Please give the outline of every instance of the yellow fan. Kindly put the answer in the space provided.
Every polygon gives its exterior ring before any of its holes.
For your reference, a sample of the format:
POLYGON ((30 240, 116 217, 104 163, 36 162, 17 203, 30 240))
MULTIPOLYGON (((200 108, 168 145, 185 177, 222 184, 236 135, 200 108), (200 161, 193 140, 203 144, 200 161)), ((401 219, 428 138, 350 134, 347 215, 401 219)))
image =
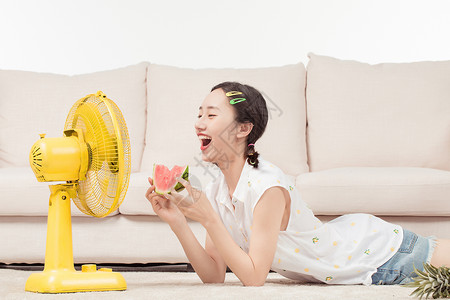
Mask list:
POLYGON ((70 199, 72 199, 78 208, 86 214, 101 218, 116 210, 123 200, 129 184, 130 168, 130 146, 127 128, 123 116, 116 104, 100 91, 77 101, 71 109, 67 118, 63 137, 55 138, 45 138, 45 134, 41 134, 41 139, 34 144, 30 152, 30 164, 39 182, 66 181, 64 184, 51 185, 47 229, 45 264, 43 272, 32 274, 28 279, 25 286, 26 291, 45 293, 83 292, 90 291, 125 290, 126 282, 121 274, 105 268, 97 269, 96 265, 83 265, 81 271, 75 271, 73 257, 70 199))

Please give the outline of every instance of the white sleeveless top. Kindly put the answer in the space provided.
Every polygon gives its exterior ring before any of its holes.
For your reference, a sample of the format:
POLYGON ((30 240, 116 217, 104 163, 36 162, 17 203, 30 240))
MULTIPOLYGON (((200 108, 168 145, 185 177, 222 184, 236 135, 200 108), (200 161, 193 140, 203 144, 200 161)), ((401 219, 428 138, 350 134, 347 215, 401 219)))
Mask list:
POLYGON ((290 217, 286 230, 279 233, 276 252, 271 266, 272 270, 288 278, 304 282, 320 282, 334 284, 371 284, 371 276, 376 272, 377 268, 390 259, 397 251, 402 243, 403 233, 401 226, 389 223, 379 218, 369 214, 350 214, 339 217, 327 223, 322 223, 313 213, 302 199, 293 182, 277 167, 259 156, 259 165, 257 169, 245 163, 232 198, 230 200, 228 188, 222 173, 206 187, 205 193, 222 220, 233 239, 248 254, 253 216, 253 211, 263 193, 270 187, 279 186, 284 188, 288 191, 291 198, 290 217))

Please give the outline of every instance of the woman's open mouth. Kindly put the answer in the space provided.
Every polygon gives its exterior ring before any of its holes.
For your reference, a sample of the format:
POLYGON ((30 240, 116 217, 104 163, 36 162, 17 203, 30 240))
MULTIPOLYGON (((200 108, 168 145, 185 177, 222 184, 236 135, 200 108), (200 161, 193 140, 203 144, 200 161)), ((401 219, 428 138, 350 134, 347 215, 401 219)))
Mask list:
POLYGON ((201 148, 200 146, 201 151, 205 150, 211 143, 211 137, 204 135, 199 135, 199 138, 201 142, 201 148))

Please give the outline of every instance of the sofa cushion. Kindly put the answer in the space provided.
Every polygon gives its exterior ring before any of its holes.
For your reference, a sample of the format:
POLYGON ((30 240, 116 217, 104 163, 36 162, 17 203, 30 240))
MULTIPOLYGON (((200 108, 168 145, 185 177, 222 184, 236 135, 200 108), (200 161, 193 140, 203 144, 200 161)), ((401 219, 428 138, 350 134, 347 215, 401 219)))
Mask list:
POLYGON ((436 169, 407 167, 350 167, 346 168, 338 168, 302 174, 297 177, 296 184, 302 198, 317 215, 337 215, 351 213, 367 213, 379 215, 400 216, 450 216, 450 172, 436 169))
POLYGON ((133 171, 139 171, 144 146, 146 115, 146 74, 147 62, 134 65, 114 70, 74 76, 18 71, 12 71, 0 70, 0 168, 7 167, 20 167, 29 166, 28 159, 30 149, 41 133, 46 133, 48 137, 58 137, 63 135, 65 121, 71 107, 78 99, 101 90, 118 105, 124 116, 129 131, 131 146, 131 167, 133 171))
POLYGON ((308 123, 307 132, 307 139, 309 166, 311 171, 318 171, 332 168, 358 166, 373 167, 420 167, 450 170, 450 61, 402 63, 388 63, 373 65, 352 61, 347 61, 311 54, 307 69, 307 87, 306 91, 308 123))
POLYGON ((151 170, 154 163, 169 165, 180 165, 187 164, 194 166, 202 165, 200 146, 194 127, 198 113, 198 108, 213 86, 224 81, 236 81, 254 86, 262 93, 266 100, 269 112, 269 121, 265 132, 261 139, 257 141, 255 147, 265 158, 282 168, 288 174, 297 175, 308 171, 305 138, 305 128, 306 124, 304 92, 305 86, 305 69, 303 63, 292 65, 255 69, 190 69, 150 64, 148 71, 148 117, 146 137, 146 141, 141 170, 151 170))
MULTIPOLYGON (((129 216, 119 215, 112 218, 94 218, 72 217, 72 238, 74 263, 93 263, 105 265, 123 263, 123 264, 148 263, 189 263, 181 244, 167 223, 163 222, 156 216, 129 216)), ((0 263, 44 263, 45 259, 47 230, 47 221, 45 217, 0 217, 0 263)), ((201 245, 205 244, 206 231, 200 223, 188 221, 189 226, 201 245)), ((113 298, 134 299, 128 294, 122 294, 115 297, 109 294, 97 295, 92 295, 91 299, 113 298)), ((2 280, 2 295, 7 295, 3 292, 4 283, 2 280)), ((68 296, 70 300, 77 296, 68 296)), ((80 295, 80 298, 90 297, 80 295)), ((27 297, 20 297, 16 299, 24 299, 27 297)), ((129 267, 134 268, 136 264, 129 267)), ((5 297, 11 299, 15 298, 5 297)))
MULTIPOLYGON (((11 167, 7 168, 0 168, 0 216, 47 216, 48 214, 49 201, 50 193, 49 184, 57 184, 55 183, 50 183, 38 182, 35 175, 30 167, 11 167)), ((73 202, 71 204, 71 211, 73 216, 87 216, 79 210, 73 202)), ((112 216, 118 214, 118 209, 116 211, 107 216, 112 216)))

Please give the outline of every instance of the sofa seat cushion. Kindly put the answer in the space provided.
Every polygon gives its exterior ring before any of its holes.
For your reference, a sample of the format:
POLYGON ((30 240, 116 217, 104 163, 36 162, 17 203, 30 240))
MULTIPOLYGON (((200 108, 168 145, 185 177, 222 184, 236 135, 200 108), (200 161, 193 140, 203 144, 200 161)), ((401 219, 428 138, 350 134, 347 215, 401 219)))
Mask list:
MULTIPOLYGON (((132 263, 188 263, 187 258, 180 243, 168 224, 162 221, 156 216, 125 216, 120 214, 111 218, 94 218, 72 217, 73 258, 76 264, 81 263, 114 264, 121 263, 125 264, 132 263)), ((0 222, 0 263, 44 263, 46 249, 47 221, 45 217, 6 217, 2 216, 0 222)), ((205 244, 206 231, 200 223, 188 221, 189 226, 201 245, 205 244)), ((101 299, 102 295, 96 294, 90 299, 101 299)), ((127 293, 122 299, 131 299, 127 293)), ((105 294, 105 297, 115 299, 111 295, 105 294)))
POLYGON ((29 166, 28 158, 31 147, 39 138, 39 134, 46 133, 46 137, 63 137, 64 124, 71 107, 79 99, 89 94, 94 94, 100 90, 116 103, 124 116, 129 132, 131 147, 131 165, 132 171, 139 171, 144 146, 146 117, 146 71, 148 63, 144 62, 138 64, 114 70, 71 76, 64 75, 21 71, 0 70, 0 167, 24 167, 29 166))
MULTIPOLYGON (((104 219, 76 217, 72 218, 73 257, 76 264, 83 263, 111 264, 124 263, 188 263, 187 258, 180 243, 168 224, 162 221, 156 216, 131 216, 120 215, 104 219)), ((46 243, 46 233, 47 221, 45 217, 10 217, 2 216, 0 220, 0 251, 0 263, 44 263, 46 243)), ((399 217, 381 217, 386 221, 396 224, 423 236, 434 235, 440 238, 450 238, 450 217, 399 217)), ((202 246, 205 244, 206 231, 199 222, 188 222, 189 226, 202 246)), ((338 216, 318 216, 324 222, 328 222, 338 216)), ((99 294, 94 294, 90 299, 103 299, 99 294)), ((42 296, 42 299, 55 299, 51 296, 42 296)), ((130 299, 129 294, 123 294, 126 296, 118 299, 130 299)), ((63 295, 58 295, 56 299, 66 299, 63 295)), ((24 299, 19 297, 8 297, 5 299, 24 299)), ((136 282, 130 289, 137 289, 136 282)), ((105 298, 111 297, 111 293, 106 293, 105 298)), ((89 299, 86 294, 82 299, 89 299)), ((167 291, 172 287, 168 284, 167 291)), ((67 295, 70 299, 75 296, 67 295)), ((147 282, 138 284, 150 284, 147 282)), ((165 283, 161 280, 160 285, 165 283)))
POLYGON ((213 86, 224 81, 236 81, 253 86, 260 91, 266 100, 269 116, 267 128, 260 140, 255 143, 256 150, 268 160, 272 162, 288 173, 296 176, 309 170, 307 163, 305 130, 306 124, 305 91, 305 82, 306 70, 302 63, 276 67, 246 69, 190 69, 150 64, 148 71, 148 113, 146 137, 146 141, 141 170, 151 170, 154 163, 169 165, 173 164, 182 165, 186 164, 195 165, 201 158, 200 144, 196 135, 194 126, 198 115, 199 107, 213 86))
MULTIPOLYGON (((0 168, 0 216, 48 216, 48 209, 50 193, 49 185, 57 184, 57 182, 52 182, 48 183, 42 182, 38 182, 31 168, 32 167, 12 167, 8 168, 0 168)), ((73 216, 87 216, 79 210, 73 202, 71 204, 71 211, 73 216)), ((117 210, 109 215, 110 217, 117 214, 118 210, 117 210)))
POLYGON ((302 174, 296 178, 296 185, 303 199, 316 215, 337 215, 351 213, 368 213, 378 215, 403 216, 450 216, 450 172, 436 169, 407 167, 346 167, 302 174))
POLYGON ((308 123, 307 132, 308 160, 311 172, 342 167, 418 167, 440 169, 450 171, 450 61, 436 61, 405 63, 388 63, 373 65, 311 54, 307 69, 307 87, 306 91, 308 123))

